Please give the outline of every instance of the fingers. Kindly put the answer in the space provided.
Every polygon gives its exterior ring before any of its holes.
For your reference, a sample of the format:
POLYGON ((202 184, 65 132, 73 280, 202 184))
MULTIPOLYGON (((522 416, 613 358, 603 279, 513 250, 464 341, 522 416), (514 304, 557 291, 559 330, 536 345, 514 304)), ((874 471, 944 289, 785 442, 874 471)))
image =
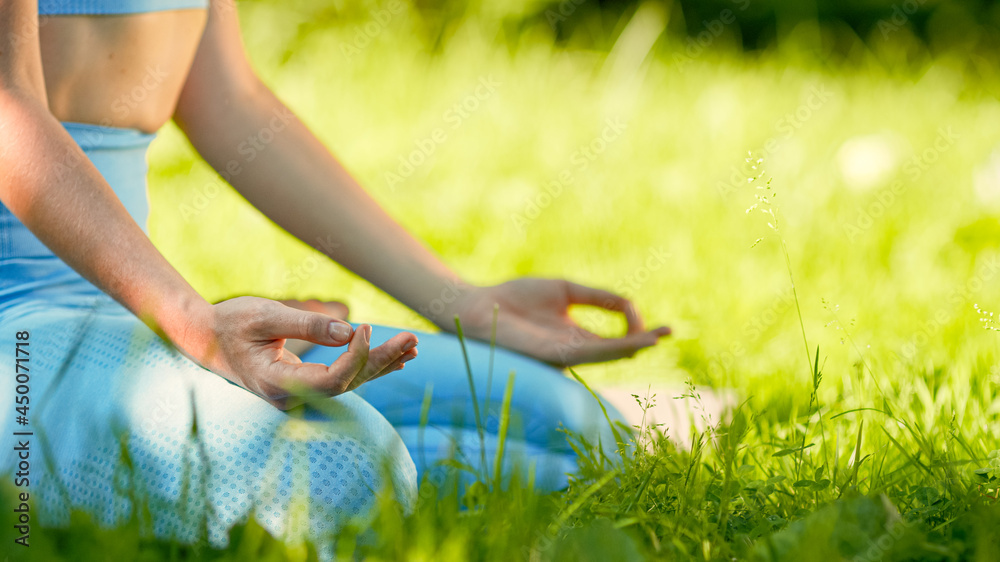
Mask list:
POLYGON ((406 363, 417 357, 418 353, 417 348, 412 348, 393 361, 381 371, 368 379, 362 381, 361 377, 357 377, 352 384, 349 390, 354 390, 362 384, 366 383, 386 375, 403 369, 406 363))
POLYGON ((640 334, 645 331, 644 323, 633 303, 625 298, 608 291, 589 287, 566 281, 569 301, 572 304, 580 304, 596 306, 609 310, 623 313, 626 319, 628 328, 627 334, 640 334))
POLYGON ((371 326, 363 324, 355 331, 346 351, 330 366, 316 363, 302 363, 300 358, 286 350, 281 359, 271 364, 272 370, 256 393, 280 409, 289 409, 314 399, 338 395, 346 392, 368 361, 371 326))
POLYGON ((307 402, 314 394, 317 398, 328 394, 319 385, 328 378, 327 366, 321 364, 297 362, 290 357, 285 360, 276 362, 272 366, 272 374, 255 392, 273 405, 284 410, 292 408, 307 402))
POLYGON ((411 359, 416 356, 416 346, 418 341, 415 335, 406 331, 395 336, 383 344, 372 350, 368 363, 363 371, 356 380, 358 385, 393 371, 397 366, 411 359))
POLYGON ((325 381, 317 386, 331 395, 337 395, 347 391, 353 382, 362 372, 369 360, 370 354, 370 343, 372 327, 368 324, 359 326, 354 335, 346 352, 336 359, 327 370, 325 381))
POLYGON ((356 331, 346 351, 328 367, 318 364, 287 365, 295 370, 284 369, 295 382, 327 396, 335 396, 354 389, 368 381, 399 369, 406 362, 416 357, 417 337, 410 333, 398 334, 385 343, 370 350, 372 329, 371 325, 360 325, 356 331))
POLYGON ((262 339, 299 339, 322 345, 339 346, 352 341, 353 330, 349 324, 322 313, 305 311, 272 302, 261 306, 261 310, 257 311, 256 336, 262 339))
POLYGON ((275 384, 284 391, 283 395, 276 393, 269 396, 271 398, 281 398, 307 394, 313 391, 323 396, 334 396, 346 392, 355 378, 360 374, 368 361, 371 327, 363 324, 355 331, 346 351, 329 366, 316 363, 293 363, 294 360, 275 362, 278 373, 274 380, 279 381, 275 384))
MULTIPOLYGON (((313 299, 304 301, 292 299, 277 301, 292 308, 309 312, 314 312, 327 315, 335 319, 346 320, 349 314, 349 309, 346 304, 336 301, 324 301, 313 299)), ((285 349, 297 355, 301 355, 316 345, 307 341, 289 338, 286 342, 285 349)))
POLYGON ((311 299, 304 301, 292 299, 278 301, 287 306, 305 311, 322 313, 338 319, 347 320, 349 313, 349 309, 346 304, 338 301, 324 301, 316 299, 311 299))
POLYGON ((406 351, 398 358, 391 363, 381 371, 369 379, 369 381, 379 378, 394 371, 402 369, 405 364, 418 356, 418 349, 415 347, 406 351))
POLYGON ((662 327, 650 331, 627 335, 621 338, 607 338, 587 339, 580 337, 572 338, 568 343, 557 345, 551 354, 551 362, 565 366, 570 366, 583 363, 591 363, 615 360, 634 356, 641 349, 655 345, 661 337, 671 334, 670 328, 662 327))

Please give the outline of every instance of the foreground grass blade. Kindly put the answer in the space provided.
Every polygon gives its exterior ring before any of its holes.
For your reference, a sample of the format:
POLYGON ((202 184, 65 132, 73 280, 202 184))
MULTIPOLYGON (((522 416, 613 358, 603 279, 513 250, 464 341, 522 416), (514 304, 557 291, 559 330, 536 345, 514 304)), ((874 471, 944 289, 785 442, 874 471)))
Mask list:
POLYGON ((456 328, 456 332, 462 352, 466 370, 468 383, 470 388, 477 430, 480 443, 481 463, 483 474, 483 481, 489 481, 488 468, 485 455, 485 436, 483 423, 471 365, 469 358, 463 331, 459 317, 456 315, 454 319, 456 328))
POLYGON ((571 375, 581 384, 582 384, 598 403, 607 422, 615 438, 619 453, 625 466, 628 467, 630 463, 627 448, 627 444, 615 424, 611 419, 603 402, 600 398, 582 378, 572 368, 568 368, 571 375))
POLYGON ((515 372, 512 370, 509 374, 502 405, 498 436, 498 444, 494 464, 495 491, 502 489, 502 466, 510 418, 510 408, 515 378, 515 372))

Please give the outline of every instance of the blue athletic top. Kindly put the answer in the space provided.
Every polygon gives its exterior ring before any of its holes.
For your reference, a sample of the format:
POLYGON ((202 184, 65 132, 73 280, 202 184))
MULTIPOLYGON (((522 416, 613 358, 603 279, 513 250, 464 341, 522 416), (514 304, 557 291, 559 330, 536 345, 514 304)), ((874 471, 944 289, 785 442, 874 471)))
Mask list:
POLYGON ((114 15, 185 9, 203 9, 208 7, 209 0, 38 0, 38 15, 114 15))

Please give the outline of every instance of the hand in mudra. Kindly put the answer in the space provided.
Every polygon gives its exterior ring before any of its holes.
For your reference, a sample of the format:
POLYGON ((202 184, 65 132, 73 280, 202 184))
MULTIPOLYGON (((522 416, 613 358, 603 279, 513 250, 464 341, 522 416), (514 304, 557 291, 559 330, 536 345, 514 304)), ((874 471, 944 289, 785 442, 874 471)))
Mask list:
POLYGON ((275 301, 253 297, 239 297, 212 305, 208 317, 193 320, 183 346, 186 352, 205 367, 256 394, 281 409, 293 408, 313 396, 334 396, 353 390, 364 383, 402 368, 406 362, 416 357, 417 336, 406 332, 398 334, 380 346, 370 349, 372 326, 362 324, 356 331, 348 324, 325 313, 296 309, 275 301), (346 351, 330 365, 303 363, 297 355, 284 347, 288 338, 329 346, 348 346, 346 351))
MULTIPOLYGON (((328 315, 336 319, 347 321, 349 314, 349 309, 346 304, 338 301, 324 301, 313 299, 303 301, 295 299, 279 300, 284 305, 304 311, 315 312, 328 315)), ((284 346, 286 350, 300 357, 315 345, 308 341, 291 338, 287 338, 284 346)))
MULTIPOLYGON (((659 339, 671 333, 670 327, 660 327, 647 331, 638 312, 629 300, 610 292, 556 279, 522 278, 491 287, 476 287, 462 290, 449 311, 459 316, 465 334, 475 339, 490 341, 495 304, 499 306, 496 339, 499 345, 554 365, 565 366, 631 357, 641 349, 655 345, 659 339), (626 335, 616 338, 605 338, 581 328, 567 313, 570 305, 591 305, 624 314, 628 326, 626 335)), ((454 323, 449 327, 447 320, 440 320, 440 328, 455 331, 454 323)))

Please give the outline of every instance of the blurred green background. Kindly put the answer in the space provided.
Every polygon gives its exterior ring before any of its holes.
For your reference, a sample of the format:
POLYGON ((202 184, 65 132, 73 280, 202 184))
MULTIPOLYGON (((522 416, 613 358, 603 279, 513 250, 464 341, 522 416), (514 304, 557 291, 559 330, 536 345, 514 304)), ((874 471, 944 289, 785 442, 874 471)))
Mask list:
MULTIPOLYGON (((779 243, 762 215, 744 212, 754 201, 746 156, 750 150, 773 178, 780 229, 788 247, 809 342, 828 362, 822 394, 849 396, 861 358, 898 385, 928 393, 928 404, 942 387, 955 405, 999 381, 996 333, 984 330, 974 305, 1000 311, 1000 219, 1000 86, 996 42, 1000 10, 990 2, 795 1, 620 2, 292 1, 260 0, 239 3, 244 39, 257 71, 395 217, 473 283, 495 283, 520 275, 556 276, 619 291, 634 299, 649 323, 674 327, 671 339, 631 360, 586 367, 580 373, 602 384, 659 385, 685 380, 733 388, 775 407, 804 399, 810 391, 791 286, 779 243)), ((427 329, 422 319, 274 227, 217 178, 172 125, 164 129, 151 154, 152 237, 170 260, 208 297, 220 298, 236 294, 344 300, 356 320, 427 329)), ((577 310, 583 324, 608 336, 623 329, 612 315, 577 310)), ((996 410, 988 391, 978 412, 996 410)))

